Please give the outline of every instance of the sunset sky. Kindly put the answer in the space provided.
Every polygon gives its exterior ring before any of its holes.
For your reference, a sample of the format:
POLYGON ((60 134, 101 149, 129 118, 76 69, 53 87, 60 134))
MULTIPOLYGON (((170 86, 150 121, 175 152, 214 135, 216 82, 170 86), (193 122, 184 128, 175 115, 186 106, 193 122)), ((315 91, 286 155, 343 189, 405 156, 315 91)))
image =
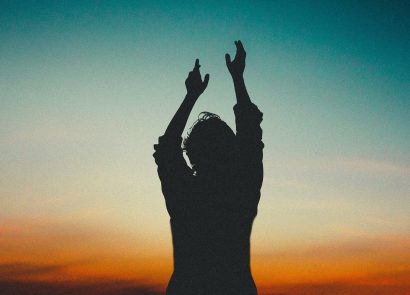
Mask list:
POLYGON ((261 295, 410 294, 410 1, 50 1, 0 1, 0 288, 7 294, 70 294, 161 294, 172 271, 172 247, 169 220, 152 156, 153 145, 162 134, 185 94, 184 81, 196 58, 200 59, 202 73, 210 73, 210 83, 194 109, 187 126, 194 122, 198 113, 205 110, 217 113, 234 128, 233 107, 235 100, 232 82, 225 65, 224 54, 235 52, 234 40, 241 39, 247 52, 245 79, 251 97, 264 114, 263 129, 265 175, 259 209, 252 233, 252 272, 261 295))

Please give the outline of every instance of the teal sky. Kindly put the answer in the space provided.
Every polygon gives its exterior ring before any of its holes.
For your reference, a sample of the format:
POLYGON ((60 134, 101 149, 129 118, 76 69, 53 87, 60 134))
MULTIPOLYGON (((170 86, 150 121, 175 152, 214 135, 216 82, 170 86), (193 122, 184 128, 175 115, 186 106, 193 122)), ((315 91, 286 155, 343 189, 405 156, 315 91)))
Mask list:
POLYGON ((188 124, 190 126, 199 112, 206 110, 220 114, 233 128, 234 91, 224 60, 225 52, 234 53, 234 40, 241 39, 248 53, 245 79, 252 99, 264 113, 265 177, 261 201, 253 235, 256 251, 270 251, 272 245, 305 244, 321 241, 333 241, 387 233, 410 236, 410 7, 407 1, 303 1, 137 1, 133 2, 117 1, 0 1, 0 218, 30 218, 58 220, 78 225, 101 226, 145 237, 147 241, 161 241, 166 248, 170 247, 168 220, 152 155, 152 146, 163 132, 185 94, 184 81, 196 58, 200 59, 202 74, 210 73, 210 85, 195 107, 188 124))

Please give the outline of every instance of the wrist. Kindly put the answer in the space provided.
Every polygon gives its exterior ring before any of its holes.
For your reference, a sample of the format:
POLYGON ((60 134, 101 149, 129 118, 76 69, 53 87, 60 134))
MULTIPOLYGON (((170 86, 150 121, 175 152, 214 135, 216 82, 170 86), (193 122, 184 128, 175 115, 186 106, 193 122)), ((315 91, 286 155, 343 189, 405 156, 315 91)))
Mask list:
POLYGON ((189 100, 190 101, 196 101, 199 97, 201 95, 197 94, 196 94, 188 92, 187 93, 185 97, 185 99, 189 100))
POLYGON ((233 79, 234 84, 244 84, 244 80, 243 75, 239 75, 241 76, 232 76, 232 81, 233 79))

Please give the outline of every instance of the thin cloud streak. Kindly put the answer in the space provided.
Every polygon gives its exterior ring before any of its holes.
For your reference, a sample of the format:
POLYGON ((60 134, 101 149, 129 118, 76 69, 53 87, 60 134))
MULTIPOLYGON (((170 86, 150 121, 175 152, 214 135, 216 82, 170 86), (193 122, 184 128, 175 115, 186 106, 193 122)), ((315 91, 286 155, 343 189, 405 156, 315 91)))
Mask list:
POLYGON ((20 277, 30 276, 35 275, 41 275, 53 273, 57 273, 66 268, 68 265, 38 265, 30 263, 8 263, 4 264, 0 264, 0 278, 9 278, 14 279, 20 277))
POLYGON ((410 291, 410 284, 390 285, 376 285, 356 284, 339 282, 341 283, 309 284, 299 284, 279 285, 273 286, 260 290, 260 295, 315 295, 319 294, 324 295, 377 295, 407 295, 410 291))
POLYGON ((40 282, 27 281, 9 280, 0 280, 0 288, 3 295, 13 295, 17 294, 22 295, 70 295, 74 294, 79 295, 158 295, 163 294, 163 288, 160 286, 128 281, 114 280, 87 282, 50 282, 46 281, 40 282))
MULTIPOLYGON (((2 291, 2 295, 12 295, 16 294, 23 295, 70 295, 74 294, 81 295, 159 295, 164 293, 164 286, 152 285, 137 282, 114 280, 87 282, 38 282, 7 280, 0 280, 0 288, 2 291)), ((405 295, 410 293, 410 284, 406 283, 395 285, 384 284, 378 285, 371 285, 363 283, 338 282, 333 283, 311 284, 292 284, 274 285, 267 287, 259 288, 259 295, 297 295, 301 294, 308 295, 343 295, 347 294, 352 295, 405 295)))
POLYGON ((341 240, 326 244, 319 244, 308 247, 301 246, 274 251, 254 254, 252 268, 256 283, 260 286, 267 288, 277 285, 281 286, 295 284, 320 285, 338 282, 351 285, 358 285, 362 284, 374 286, 384 285, 399 286, 407 283, 410 279, 410 255, 409 250, 410 242, 408 238, 397 236, 386 236, 372 237, 367 236, 346 241, 341 240))
POLYGON ((320 158, 307 158, 294 157, 290 158, 285 158, 276 161, 277 167, 279 170, 282 166, 288 170, 293 170, 297 171, 302 170, 313 170, 325 172, 332 172, 344 171, 349 174, 354 173, 361 173, 373 175, 378 175, 385 176, 383 175, 402 176, 410 176, 410 164, 402 163, 397 163, 393 161, 385 159, 383 160, 353 157, 327 158, 328 157, 320 158))

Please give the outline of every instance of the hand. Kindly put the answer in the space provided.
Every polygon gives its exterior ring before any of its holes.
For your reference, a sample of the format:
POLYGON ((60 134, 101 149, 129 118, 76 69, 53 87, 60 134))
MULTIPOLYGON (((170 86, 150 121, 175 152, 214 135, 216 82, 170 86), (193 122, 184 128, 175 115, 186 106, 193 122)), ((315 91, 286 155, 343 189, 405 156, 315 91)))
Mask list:
POLYGON ((190 72, 189 73, 185 83, 187 90, 187 94, 193 98, 197 98, 203 93, 207 86, 209 81, 209 74, 206 74, 203 81, 202 80, 201 75, 199 70, 200 66, 199 63, 199 59, 196 59, 195 65, 192 71, 190 72))
POLYGON ((232 62, 230 56, 228 53, 225 55, 226 63, 228 69, 234 81, 235 80, 243 78, 243 75, 245 67, 245 63, 246 53, 242 44, 240 40, 234 42, 236 46, 236 54, 234 59, 232 62))

